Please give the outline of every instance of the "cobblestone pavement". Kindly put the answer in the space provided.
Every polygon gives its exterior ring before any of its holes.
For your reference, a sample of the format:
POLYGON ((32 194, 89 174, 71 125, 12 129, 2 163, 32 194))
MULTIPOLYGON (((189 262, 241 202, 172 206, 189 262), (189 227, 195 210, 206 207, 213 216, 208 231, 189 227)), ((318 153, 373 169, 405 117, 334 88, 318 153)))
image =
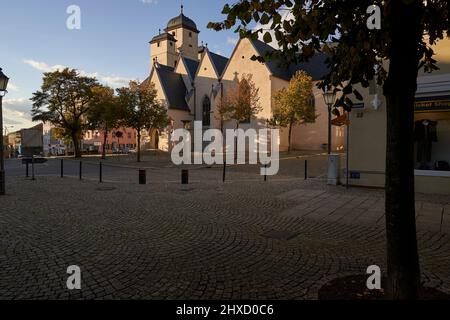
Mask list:
MULTIPOLYGON (((21 178, 7 179, 8 196, 0 198, 0 299, 274 299, 316 299, 318 290, 327 281, 339 276, 357 273, 364 274, 368 265, 377 264, 385 271, 385 240, 382 191, 325 186, 321 179, 303 180, 235 181, 223 184, 209 178, 207 168, 204 176, 199 176, 186 188, 175 182, 153 182, 144 186, 126 183, 99 183, 68 178, 39 177, 35 182, 21 178), (66 289, 66 270, 69 265, 79 265, 82 272, 82 290, 74 292, 66 289)), ((423 283, 450 293, 450 196, 419 195, 417 197, 418 231, 423 283)))

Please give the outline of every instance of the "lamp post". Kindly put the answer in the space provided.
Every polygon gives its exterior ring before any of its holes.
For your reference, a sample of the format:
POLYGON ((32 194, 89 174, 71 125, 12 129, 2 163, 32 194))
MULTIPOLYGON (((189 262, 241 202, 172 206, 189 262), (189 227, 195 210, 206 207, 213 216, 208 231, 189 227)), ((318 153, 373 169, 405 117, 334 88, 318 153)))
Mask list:
POLYGON ((2 71, 1 67, 0 69, 0 130, 1 134, 0 149, 0 195, 5 195, 5 181, 4 158, 4 147, 3 126, 2 103, 3 97, 7 92, 8 91, 6 91, 9 79, 2 71))
POLYGON ((332 145, 332 139, 331 130, 332 132, 331 119, 332 115, 331 112, 332 108, 335 103, 336 98, 336 94, 332 91, 328 91, 323 94, 323 96, 325 103, 328 107, 328 155, 332 154, 331 153, 332 145))

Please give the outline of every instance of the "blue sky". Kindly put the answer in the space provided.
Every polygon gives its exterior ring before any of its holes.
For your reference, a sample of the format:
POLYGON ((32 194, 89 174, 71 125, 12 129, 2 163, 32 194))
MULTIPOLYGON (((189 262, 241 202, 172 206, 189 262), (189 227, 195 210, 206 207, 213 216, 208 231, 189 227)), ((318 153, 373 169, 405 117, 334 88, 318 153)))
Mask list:
MULTIPOLYGON (((9 94, 4 98, 4 122, 9 131, 33 125, 30 115, 31 105, 29 99, 35 91, 40 89, 43 72, 62 66, 66 66, 78 69, 89 75, 95 75, 100 81, 116 87, 123 85, 130 79, 144 80, 148 75, 150 66, 149 49, 149 42, 159 29, 164 29, 169 19, 180 14, 181 0, 16 0, 2 2, 0 32, 2 38, 0 45, 0 66, 10 78, 9 94), (81 10, 81 30, 68 30, 65 22, 69 16, 66 11, 70 5, 78 5, 81 10)), ((221 12, 224 4, 233 1, 221 0, 183 0, 185 15, 196 21, 200 34, 200 41, 208 43, 210 50, 229 57, 239 36, 231 32, 216 32, 205 28, 209 21, 219 21, 222 17, 221 12)))

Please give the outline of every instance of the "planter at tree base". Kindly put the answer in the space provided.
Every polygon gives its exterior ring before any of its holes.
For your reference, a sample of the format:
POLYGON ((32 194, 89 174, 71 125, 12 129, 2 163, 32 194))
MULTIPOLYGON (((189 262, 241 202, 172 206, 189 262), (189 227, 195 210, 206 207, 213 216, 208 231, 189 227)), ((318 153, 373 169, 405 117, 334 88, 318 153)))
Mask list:
MULTIPOLYGON (((335 279, 329 282, 320 288, 318 295, 318 300, 386 300, 387 298, 383 289, 379 290, 369 290, 366 285, 366 282, 369 275, 355 275, 335 279)), ((450 300, 450 295, 433 288, 427 287, 421 287, 419 293, 419 300, 450 300)), ((382 278, 382 288, 385 288, 386 279, 382 278)))

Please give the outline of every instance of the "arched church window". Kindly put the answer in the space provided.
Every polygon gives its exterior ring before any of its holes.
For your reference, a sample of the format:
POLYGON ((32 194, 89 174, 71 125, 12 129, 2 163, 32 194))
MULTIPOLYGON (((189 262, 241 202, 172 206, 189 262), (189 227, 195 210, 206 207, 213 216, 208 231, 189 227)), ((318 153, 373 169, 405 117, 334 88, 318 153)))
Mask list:
POLYGON ((209 97, 205 96, 203 100, 202 111, 202 116, 203 126, 210 126, 211 122, 210 120, 211 106, 211 102, 209 97))

